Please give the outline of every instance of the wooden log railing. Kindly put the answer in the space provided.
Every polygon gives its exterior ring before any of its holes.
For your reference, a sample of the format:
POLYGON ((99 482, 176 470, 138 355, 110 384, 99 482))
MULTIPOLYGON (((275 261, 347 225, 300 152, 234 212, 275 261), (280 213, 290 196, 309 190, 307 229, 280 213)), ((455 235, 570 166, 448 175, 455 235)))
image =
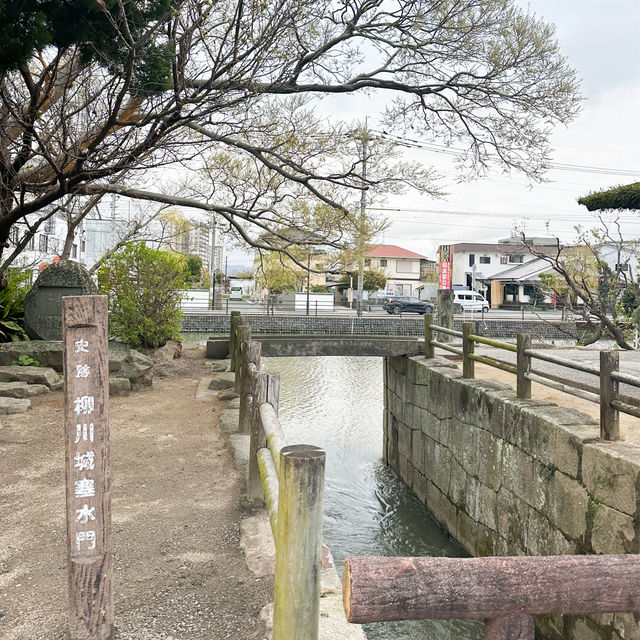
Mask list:
POLYGON ((583 614, 633 612, 640 610, 640 555, 570 556, 551 556, 462 558, 402 558, 366 557, 346 558, 343 571, 343 602, 348 622, 361 623, 415 619, 480 619, 485 621, 485 639, 490 640, 534 640, 534 614, 583 614))
POLYGON ((600 351, 600 367, 571 360, 533 349, 530 334, 518 334, 516 345, 475 335, 473 323, 463 323, 463 332, 433 324, 431 316, 425 315, 425 336, 424 353, 426 358, 434 357, 436 347, 463 357, 463 378, 475 378, 474 362, 479 362, 515 374, 517 378, 517 398, 530 398, 532 381, 600 405, 600 435, 603 440, 620 440, 619 412, 640 418, 640 404, 637 397, 621 393, 619 387, 621 383, 640 389, 640 378, 619 372, 619 350, 600 351), (533 369, 534 360, 539 360, 598 377, 598 383, 591 384, 533 369), (474 343, 484 344, 510 352, 516 353, 516 364, 494 357, 482 356, 475 353, 474 343), (438 341, 433 337, 440 333, 461 338, 462 348, 438 341))
POLYGON ((240 429, 250 434, 250 446, 247 485, 247 495, 250 500, 265 500, 276 549, 274 591, 273 640, 317 640, 319 635, 320 607, 320 578, 322 562, 322 507, 324 483, 325 451, 312 445, 288 445, 278 416, 280 380, 279 374, 260 372, 261 343, 250 340, 250 328, 239 318, 233 322, 233 347, 237 387, 240 391, 240 429))

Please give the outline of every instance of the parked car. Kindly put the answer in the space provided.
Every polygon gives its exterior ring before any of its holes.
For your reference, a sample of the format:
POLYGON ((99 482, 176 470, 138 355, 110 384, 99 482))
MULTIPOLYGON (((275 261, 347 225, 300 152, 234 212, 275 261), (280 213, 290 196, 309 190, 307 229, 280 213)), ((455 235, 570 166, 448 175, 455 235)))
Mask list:
POLYGON ((431 314, 433 311, 433 305, 414 297, 398 296, 392 296, 394 297, 389 297, 383 305, 383 309, 389 314, 412 313, 416 313, 424 315, 426 313, 431 314))
POLYGON ((461 311, 480 311, 489 312, 489 303, 481 294, 474 291, 464 290, 454 290, 454 311, 458 312, 458 308, 461 311))

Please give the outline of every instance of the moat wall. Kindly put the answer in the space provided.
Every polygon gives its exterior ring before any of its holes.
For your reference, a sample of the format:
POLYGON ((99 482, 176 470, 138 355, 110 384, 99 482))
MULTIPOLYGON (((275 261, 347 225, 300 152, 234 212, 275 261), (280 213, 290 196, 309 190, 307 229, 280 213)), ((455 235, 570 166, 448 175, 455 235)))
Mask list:
MULTIPOLYGON (((509 386, 493 381, 463 379, 456 365, 442 358, 412 357, 385 358, 385 421, 384 458, 455 539, 472 555, 532 555, 640 553, 640 447, 623 441, 601 442, 598 423, 585 414, 540 401, 519 399, 509 386)), ((586 616, 538 616, 536 620, 545 637, 555 640, 640 640, 640 620, 632 614, 586 616)))

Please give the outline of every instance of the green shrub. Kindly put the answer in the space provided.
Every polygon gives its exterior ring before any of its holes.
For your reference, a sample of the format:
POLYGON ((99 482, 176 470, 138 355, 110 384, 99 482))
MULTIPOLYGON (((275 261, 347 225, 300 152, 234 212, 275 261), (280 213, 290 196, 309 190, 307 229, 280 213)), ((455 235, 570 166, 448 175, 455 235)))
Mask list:
POLYGON ((184 263, 175 255, 164 251, 152 249, 137 243, 129 243, 106 262, 99 275, 100 292, 109 295, 110 333, 132 348, 156 348, 162 346, 170 339, 179 339, 182 314, 180 308, 181 294, 177 291, 185 286, 184 263))
POLYGON ((41 365, 40 361, 37 360, 26 354, 21 354, 18 359, 11 362, 11 366, 31 366, 40 367, 41 365))
POLYGON ((11 268, 6 275, 7 279, 7 286, 0 291, 0 342, 15 342, 29 339, 24 330, 24 300, 30 288, 30 272, 11 268))

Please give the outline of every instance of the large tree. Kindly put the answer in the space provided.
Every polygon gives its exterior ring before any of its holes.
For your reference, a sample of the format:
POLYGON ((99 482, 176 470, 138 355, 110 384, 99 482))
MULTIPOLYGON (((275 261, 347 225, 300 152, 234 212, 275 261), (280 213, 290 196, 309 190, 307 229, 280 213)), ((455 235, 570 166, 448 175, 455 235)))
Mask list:
POLYGON ((293 203, 314 200, 335 206, 339 213, 324 232, 328 243, 339 244, 343 236, 340 220, 351 217, 352 190, 405 184, 391 163, 385 173, 364 176, 358 138, 346 125, 319 113, 317 102, 328 95, 368 93, 381 103, 384 132, 402 136, 404 132, 464 148, 460 162, 475 173, 494 163, 538 179, 546 168, 550 128, 575 116, 579 101, 575 76, 559 52, 553 28, 505 0, 282 0, 271 2, 180 0, 0 0, 0 244, 7 248, 12 227, 27 217, 38 220, 50 215, 50 206, 66 196, 114 193, 170 204, 194 206, 213 213, 246 242, 268 249, 260 240, 283 228, 309 224, 293 203), (189 188, 180 196, 162 192, 167 175, 184 177, 193 171, 209 180, 210 189, 189 188))

